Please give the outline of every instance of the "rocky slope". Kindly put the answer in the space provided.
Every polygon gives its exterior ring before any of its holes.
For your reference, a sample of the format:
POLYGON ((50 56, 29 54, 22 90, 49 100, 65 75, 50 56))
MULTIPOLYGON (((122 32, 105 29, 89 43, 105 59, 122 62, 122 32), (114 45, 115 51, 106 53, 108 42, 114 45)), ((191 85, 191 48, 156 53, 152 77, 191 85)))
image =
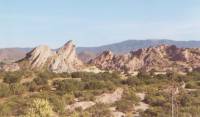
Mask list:
POLYGON ((200 48, 177 48, 176 46, 172 45, 171 46, 165 45, 160 45, 158 46, 141 49, 136 50, 138 51, 131 51, 130 53, 121 55, 116 55, 114 54, 110 51, 105 51, 97 57, 89 62, 89 63, 93 64, 102 69, 108 69, 132 73, 135 71, 141 70, 148 71, 154 70, 159 71, 163 71, 172 70, 173 66, 179 71, 186 71, 198 68, 200 67, 200 48))
MULTIPOLYGON (((24 67, 38 70, 43 68, 57 73, 68 72, 74 72, 80 70, 83 65, 83 63, 77 58, 75 45, 71 42, 73 41, 68 41, 64 46, 60 48, 56 51, 52 51, 48 46, 44 45, 39 46, 33 49, 31 52, 27 53, 26 57, 19 61, 13 64, 20 66, 20 68, 22 68, 24 67)), ((11 69, 10 67, 9 69, 11 69)), ((11 71, 13 71, 12 69, 11 71)))

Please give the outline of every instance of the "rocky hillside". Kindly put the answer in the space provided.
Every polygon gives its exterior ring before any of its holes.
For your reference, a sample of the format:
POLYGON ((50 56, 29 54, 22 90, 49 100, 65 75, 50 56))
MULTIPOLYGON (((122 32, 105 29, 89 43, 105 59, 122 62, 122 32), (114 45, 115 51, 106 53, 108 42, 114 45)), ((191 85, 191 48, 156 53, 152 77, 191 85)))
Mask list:
POLYGON ((148 47, 150 48, 139 49, 136 51, 131 51, 131 52, 127 54, 117 55, 114 54, 110 51, 105 51, 97 57, 89 62, 89 63, 93 64, 102 69, 109 69, 126 72, 132 73, 139 70, 149 71, 153 70, 158 71, 163 71, 172 70, 174 66, 178 71, 186 71, 198 68, 200 67, 200 48, 179 48, 173 45, 170 46, 166 45, 158 45, 160 46, 148 47))
MULTIPOLYGON (((48 46, 44 45, 39 46, 33 49, 31 52, 27 53, 26 57, 19 61, 15 63, 15 67, 16 66, 20 68, 24 68, 24 67, 38 70, 44 68, 57 73, 68 72, 74 72, 80 70, 83 65, 83 64, 78 58, 76 54, 76 50, 75 45, 71 42, 73 41, 68 41, 64 46, 60 48, 56 51, 52 51, 48 46), (16 65, 17 64, 19 65, 16 65)), ((14 65, 12 64, 3 68, 5 69, 8 67, 10 67, 14 65)), ((17 68, 12 68, 15 69, 17 68)), ((13 71, 12 69, 11 71, 13 71)))

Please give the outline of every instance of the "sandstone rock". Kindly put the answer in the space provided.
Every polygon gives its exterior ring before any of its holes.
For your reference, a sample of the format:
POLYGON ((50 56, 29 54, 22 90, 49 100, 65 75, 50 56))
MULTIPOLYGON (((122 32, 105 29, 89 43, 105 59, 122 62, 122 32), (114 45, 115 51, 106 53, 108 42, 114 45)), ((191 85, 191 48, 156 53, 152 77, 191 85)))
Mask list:
POLYGON ((80 69, 83 64, 78 58, 76 54, 76 50, 75 45, 71 42, 73 41, 70 41, 68 42, 56 52, 56 54, 55 59, 54 57, 52 64, 51 62, 50 69, 54 72, 58 73, 65 72, 74 72, 78 70, 80 70, 80 69))
POLYGON ((68 41, 63 47, 59 48, 56 52, 51 50, 48 46, 40 46, 34 49, 26 55, 26 57, 19 62, 19 64, 24 61, 28 61, 29 64, 31 69, 37 69, 44 68, 49 70, 53 72, 59 73, 66 72, 74 72, 80 70, 83 65, 83 63, 77 58, 75 45, 71 42, 73 41, 68 41))
POLYGON ((200 67, 200 49, 198 48, 177 48, 176 46, 172 45, 171 46, 165 45, 161 45, 153 47, 152 47, 136 50, 138 51, 131 51, 130 53, 121 55, 115 55, 111 53, 113 52, 107 51, 106 51, 101 54, 97 57, 89 62, 90 63, 96 65, 98 68, 103 69, 116 70, 122 72, 131 73, 135 73, 133 72, 143 70, 145 71, 149 71, 153 70, 158 71, 165 71, 172 70, 173 66, 176 70, 185 72, 186 71, 191 71, 192 68, 196 68, 200 67))
POLYGON ((77 102, 71 105, 69 105, 65 108, 70 111, 74 111, 75 109, 80 108, 83 110, 84 110, 91 107, 95 105, 95 103, 91 101, 84 101, 80 102, 77 102))
POLYGON ((117 111, 113 111, 115 112, 111 112, 111 113, 113 117, 125 117, 125 113, 117 111))
POLYGON ((31 68, 35 68, 42 67, 47 63, 47 60, 55 54, 49 47, 45 45, 40 45, 42 46, 39 46, 35 48, 30 52, 26 55, 26 60, 27 58, 30 64, 31 64, 31 68))
POLYGON ((115 103, 113 102, 119 101, 122 97, 123 91, 125 91, 121 88, 116 89, 113 93, 105 93, 99 96, 97 96, 95 102, 99 103, 110 104, 115 103))

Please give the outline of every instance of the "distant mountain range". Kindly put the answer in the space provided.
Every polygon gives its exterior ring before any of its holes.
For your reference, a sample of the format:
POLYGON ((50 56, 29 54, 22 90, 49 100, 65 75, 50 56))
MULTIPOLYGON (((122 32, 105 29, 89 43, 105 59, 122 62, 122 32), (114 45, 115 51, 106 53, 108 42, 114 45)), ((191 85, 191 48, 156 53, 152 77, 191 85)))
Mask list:
MULTIPOLYGON (((77 52, 79 57, 85 62, 95 57, 102 52, 106 50, 109 50, 116 54, 127 53, 130 51, 133 51, 142 48, 146 48, 152 46, 164 44, 171 45, 176 45, 177 47, 184 48, 200 48, 200 41, 178 41, 162 39, 160 40, 127 40, 122 42, 116 43, 95 47, 77 47, 77 52)), ((20 59, 24 57, 27 52, 28 52, 33 48, 3 48, 5 49, 0 49, 0 62, 12 62, 20 59)))
POLYGON ((102 51, 109 50, 113 52, 114 53, 128 53, 129 51, 136 50, 142 48, 146 48, 152 46, 164 44, 169 45, 176 45, 177 47, 184 48, 199 48, 200 46, 200 41, 178 41, 162 39, 160 40, 127 40, 122 42, 106 45, 101 46, 97 47, 78 47, 77 50, 79 52, 88 51, 96 53, 101 53, 102 51))

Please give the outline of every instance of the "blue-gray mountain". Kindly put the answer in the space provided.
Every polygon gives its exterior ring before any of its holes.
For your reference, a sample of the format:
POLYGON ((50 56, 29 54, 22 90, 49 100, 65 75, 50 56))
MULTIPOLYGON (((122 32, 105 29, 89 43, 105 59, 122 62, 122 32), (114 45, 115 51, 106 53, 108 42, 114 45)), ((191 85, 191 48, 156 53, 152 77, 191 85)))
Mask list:
POLYGON ((152 46, 164 44, 169 45, 175 45, 180 48, 199 48, 200 46, 200 41, 180 41, 168 40, 164 39, 162 40, 129 40, 117 43, 106 45, 101 46, 97 47, 79 47, 77 48, 77 52, 89 51, 95 53, 100 53, 106 50, 109 50, 113 52, 114 53, 128 53, 129 51, 138 50, 136 49, 146 48, 152 46))

